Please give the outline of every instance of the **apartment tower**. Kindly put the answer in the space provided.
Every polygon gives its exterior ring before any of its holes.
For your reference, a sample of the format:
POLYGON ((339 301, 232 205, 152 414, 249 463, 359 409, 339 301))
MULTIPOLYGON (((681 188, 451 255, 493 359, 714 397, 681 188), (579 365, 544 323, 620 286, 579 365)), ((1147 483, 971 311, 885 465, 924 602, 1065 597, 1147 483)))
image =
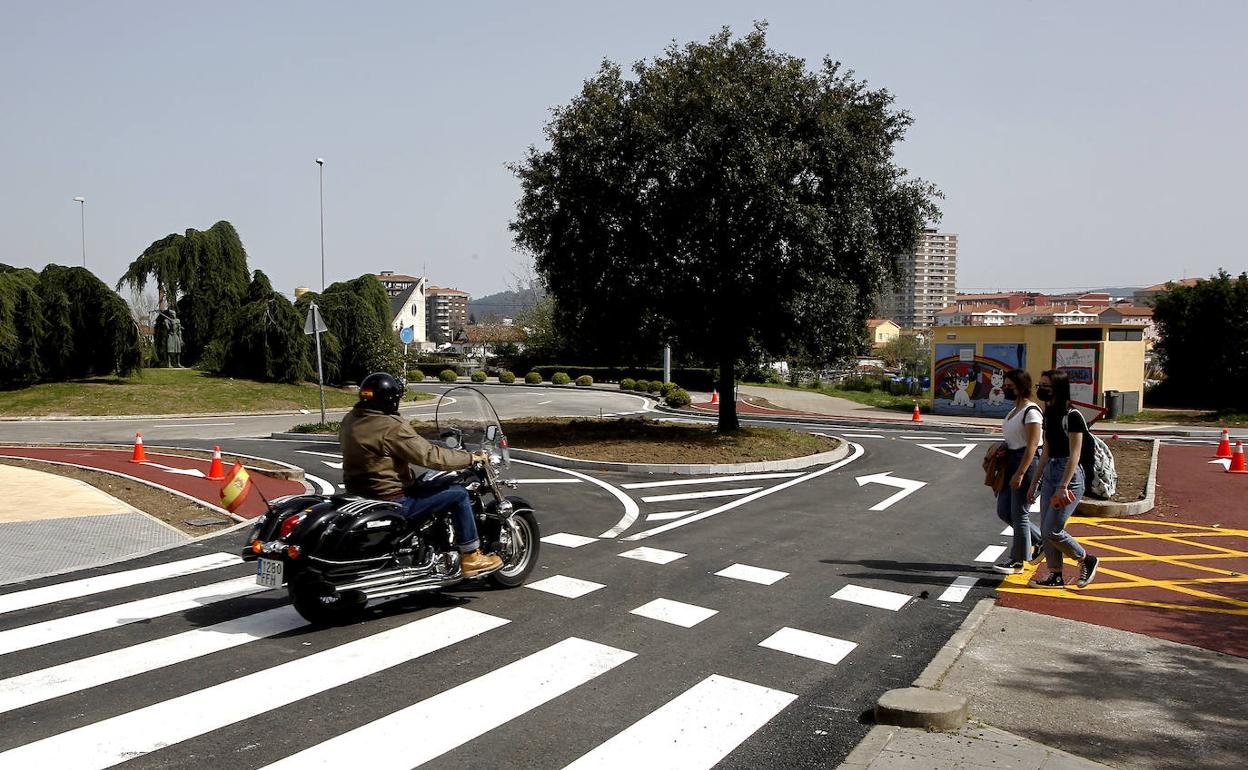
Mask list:
POLYGON ((934 324, 936 313, 954 301, 956 292, 957 234, 941 233, 933 229, 925 229, 914 253, 898 257, 903 279, 900 290, 885 294, 881 301, 881 316, 891 319, 903 329, 928 332, 934 324))

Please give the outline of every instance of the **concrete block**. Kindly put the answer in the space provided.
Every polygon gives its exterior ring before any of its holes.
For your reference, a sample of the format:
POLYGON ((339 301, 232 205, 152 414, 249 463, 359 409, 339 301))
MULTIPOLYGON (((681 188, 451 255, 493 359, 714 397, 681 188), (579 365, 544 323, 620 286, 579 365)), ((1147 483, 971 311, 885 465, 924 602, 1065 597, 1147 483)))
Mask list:
POLYGON ((956 730, 964 725, 968 716, 968 700, 964 697, 917 687, 890 690, 881 696, 875 708, 875 717, 877 724, 943 730, 956 730))

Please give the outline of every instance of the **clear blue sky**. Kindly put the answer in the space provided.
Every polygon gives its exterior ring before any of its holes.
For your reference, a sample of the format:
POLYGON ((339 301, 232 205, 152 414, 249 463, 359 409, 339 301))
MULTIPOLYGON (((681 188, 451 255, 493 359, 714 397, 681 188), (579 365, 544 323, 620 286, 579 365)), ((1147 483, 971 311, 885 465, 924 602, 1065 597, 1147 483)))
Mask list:
POLYGON ((31 267, 80 261, 78 195, 85 195, 88 263, 110 285, 150 241, 227 218, 239 229, 252 261, 283 291, 320 284, 316 156, 325 157, 327 271, 330 282, 373 270, 427 271, 432 281, 480 295, 503 289, 522 263, 507 232, 519 186, 504 166, 539 141, 549 107, 566 102, 605 57, 623 63, 657 55, 669 41, 705 40, 724 24, 744 33, 754 19, 768 19, 772 47, 818 62, 825 54, 842 61, 875 86, 888 87, 917 120, 898 155, 903 165, 945 191, 943 229, 960 233, 960 288, 1138 285, 1248 266, 1242 233, 1248 165, 1248 3, 1102 2, 502 2, 356 2, 77 3, 5 0, 0 25, 0 262, 31 267))

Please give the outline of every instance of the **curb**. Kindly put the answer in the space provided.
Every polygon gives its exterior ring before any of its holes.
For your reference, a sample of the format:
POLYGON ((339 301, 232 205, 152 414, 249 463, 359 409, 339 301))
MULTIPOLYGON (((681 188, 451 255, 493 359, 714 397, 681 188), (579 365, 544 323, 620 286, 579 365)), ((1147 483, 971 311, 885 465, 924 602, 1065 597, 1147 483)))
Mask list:
MULTIPOLYGON (((0 416, 0 422, 70 422, 81 421, 85 422, 108 421, 141 421, 146 420, 224 417, 292 416, 313 413, 296 410, 292 411, 213 413, 189 413, 88 416, 84 415, 66 416, 49 415, 39 416, 0 416)), ((345 407, 327 407, 327 411, 341 409, 345 407)))
MULTIPOLYGON (((985 598, 978 601, 959 627, 910 687, 887 691, 880 698, 875 708, 876 724, 939 730, 956 730, 965 723, 969 715, 969 703, 966 698, 941 692, 937 688, 981 626, 995 602, 994 598, 985 598)), ((859 757, 855 761, 867 764, 870 760, 859 757)), ((856 748, 851 756, 858 753, 856 748)))
MULTIPOLYGON (((585 460, 578 459, 532 450, 513 448, 509 451, 514 459, 540 462, 554 467, 583 470, 678 475, 708 475, 793 470, 837 462, 850 454, 849 443, 840 438, 841 445, 828 452, 783 460, 730 464, 640 464, 585 460)), ((273 433, 269 438, 279 440, 303 440, 320 443, 338 443, 337 437, 324 434, 273 433)))
POLYGON ((1129 502, 1119 502, 1082 499, 1076 510, 1076 515, 1107 517, 1124 517, 1137 516, 1152 510, 1155 506, 1156 484, 1156 476, 1160 443, 1160 439, 1152 439, 1152 453, 1144 497, 1140 500, 1129 502))

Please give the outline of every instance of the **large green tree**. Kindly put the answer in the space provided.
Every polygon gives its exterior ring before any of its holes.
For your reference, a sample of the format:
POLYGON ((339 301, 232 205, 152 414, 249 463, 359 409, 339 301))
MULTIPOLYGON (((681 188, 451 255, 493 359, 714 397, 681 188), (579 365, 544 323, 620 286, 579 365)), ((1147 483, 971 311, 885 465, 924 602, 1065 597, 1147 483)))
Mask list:
MULTIPOLYGON (((210 342, 228 335, 233 326, 232 314, 244 301, 250 281, 246 252, 237 231, 229 222, 221 221, 204 231, 189 229, 182 235, 172 234, 154 242, 130 265, 116 286, 127 285, 140 292, 149 281, 155 284, 163 302, 175 307, 183 327, 183 361, 198 362, 210 342)), ((163 350, 162 339, 157 339, 158 352, 163 350)))
POLYGON ((291 302, 273 289, 270 280, 258 269, 254 274, 243 305, 232 318, 233 329, 224 342, 221 357, 221 371, 232 376, 257 380, 283 382, 300 382, 312 375, 307 361, 302 319, 291 302))
POLYGON ((738 40, 726 29, 706 42, 669 47, 661 57, 634 65, 632 78, 608 61, 569 104, 556 109, 545 130, 549 149, 532 148, 514 168, 523 188, 511 230, 556 298, 561 327, 580 349, 616 356, 638 356, 665 341, 719 365, 720 431, 736 431, 735 371, 738 360, 753 349, 780 358, 805 356, 827 361, 858 350, 863 324, 897 270, 896 256, 912 250, 925 224, 938 218, 933 186, 911 178, 893 162, 893 152, 912 120, 885 90, 873 90, 829 59, 814 73, 800 59, 769 49, 762 24, 738 40))
MULTIPOLYGON (((374 276, 366 274, 352 280, 331 284, 322 294, 308 293, 301 297, 296 304, 300 319, 306 319, 310 301, 316 301, 330 332, 322 335, 322 351, 326 382, 357 383, 370 373, 378 371, 399 372, 402 366, 397 338, 390 326, 389 299, 384 289, 374 276)), ((308 335, 306 344, 311 368, 315 372, 315 351, 313 338, 308 335)))
POLYGON ((47 327, 39 294, 39 277, 33 270, 0 264, 0 388, 26 387, 40 381, 43 376, 42 346, 47 334, 47 327))
POLYGON ((1248 411, 1248 299, 1248 273, 1242 273, 1235 279, 1223 269, 1212 277, 1190 286, 1172 285, 1154 300, 1154 318, 1159 334, 1156 352, 1165 373, 1164 398, 1172 404, 1206 408, 1232 408, 1248 411))

